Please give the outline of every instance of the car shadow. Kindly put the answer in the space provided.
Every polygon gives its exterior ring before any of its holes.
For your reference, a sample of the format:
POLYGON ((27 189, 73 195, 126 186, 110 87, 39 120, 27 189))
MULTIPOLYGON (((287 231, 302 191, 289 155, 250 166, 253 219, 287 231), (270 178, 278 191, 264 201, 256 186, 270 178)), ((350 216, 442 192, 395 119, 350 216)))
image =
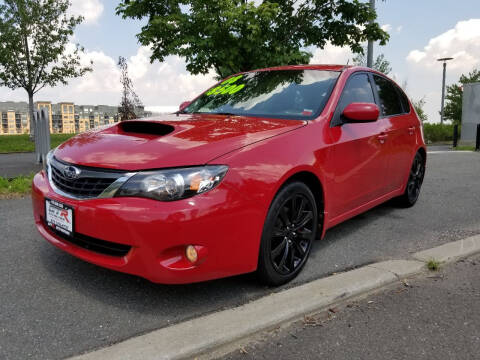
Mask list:
POLYGON ((333 227, 327 230, 324 238, 322 241, 333 241, 340 236, 348 236, 362 228, 368 226, 379 218, 385 218, 402 219, 402 216, 398 215, 397 211, 402 210, 395 204, 394 200, 390 200, 371 209, 333 227))
POLYGON ((102 303, 143 313, 157 313, 163 304, 167 308, 174 304, 176 308, 188 311, 201 308, 203 304, 208 303, 209 307, 216 303, 226 303, 230 306, 235 306, 255 298, 254 294, 268 289, 256 282, 254 274, 248 274, 222 279, 183 285, 168 285, 156 284, 137 276, 126 274, 103 268, 76 258, 44 242, 40 249, 40 255, 44 268, 53 277, 67 286, 73 291, 77 291, 102 303))
MULTIPOLYGON (((292 282, 284 286, 275 288, 262 285, 257 281, 254 273, 199 283, 183 285, 168 285, 156 284, 139 277, 114 271, 97 266, 76 258, 44 242, 39 248, 39 256, 46 271, 65 286, 72 292, 76 292, 112 307, 123 309, 141 314, 156 315, 168 312, 174 308, 176 313, 170 313, 174 321, 182 321, 215 311, 240 305, 256 299, 266 294, 278 291, 323 277, 334 272, 344 271, 354 267, 349 265, 342 269, 334 268, 320 272, 302 274, 292 282)), ((367 212, 357 216, 327 231, 326 237, 320 241, 316 241, 312 250, 312 256, 322 253, 322 250, 345 236, 354 232, 383 216, 391 216, 396 208, 390 203, 386 203, 367 212)))

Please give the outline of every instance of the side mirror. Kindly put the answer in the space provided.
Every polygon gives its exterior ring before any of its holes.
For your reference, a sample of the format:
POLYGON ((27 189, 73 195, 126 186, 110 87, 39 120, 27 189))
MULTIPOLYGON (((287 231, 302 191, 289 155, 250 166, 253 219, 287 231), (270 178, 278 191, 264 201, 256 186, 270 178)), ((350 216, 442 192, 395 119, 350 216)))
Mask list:
POLYGON ((189 105, 190 105, 191 101, 185 101, 181 103, 179 107, 179 111, 181 111, 189 105))
POLYGON ((379 115, 379 109, 377 105, 372 103, 352 103, 347 105, 344 110, 342 114, 346 122, 350 122, 354 123, 359 122, 359 123, 366 122, 374 122, 378 119, 379 115))

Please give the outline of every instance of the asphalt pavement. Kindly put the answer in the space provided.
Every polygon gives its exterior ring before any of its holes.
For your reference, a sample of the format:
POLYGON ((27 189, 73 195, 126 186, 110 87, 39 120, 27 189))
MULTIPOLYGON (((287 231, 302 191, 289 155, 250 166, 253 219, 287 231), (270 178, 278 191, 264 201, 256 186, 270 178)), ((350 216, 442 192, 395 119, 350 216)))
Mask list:
MULTIPOLYGON (((253 274, 192 285, 172 286, 157 285, 136 277, 114 272, 86 263, 56 249, 42 239, 33 226, 30 199, 0 200, 0 240, 3 246, 0 255, 0 359, 32 358, 39 359, 62 358, 97 348, 187 319, 242 304, 278 289, 267 288, 256 284, 253 274)), ((413 252, 480 233, 479 212, 480 154, 449 152, 429 154, 426 177, 420 198, 416 206, 410 209, 398 209, 389 203, 380 206, 328 231, 325 239, 316 243, 306 268, 290 286, 310 281, 333 273, 376 261, 406 257, 413 252)))
POLYGON ((10 154, 0 154, 0 176, 8 178, 17 176, 22 175, 28 175, 38 171, 42 168, 42 164, 35 164, 35 153, 12 153, 10 154))
POLYGON ((372 360, 395 359, 463 359, 478 359, 480 352, 480 270, 480 255, 448 266, 444 269, 416 279, 408 280, 405 284, 386 290, 360 301, 350 303, 345 306, 330 309, 326 312, 306 317, 288 327, 267 333, 257 342, 240 348, 221 359, 226 360, 270 359, 274 360, 289 359, 367 359, 372 360))

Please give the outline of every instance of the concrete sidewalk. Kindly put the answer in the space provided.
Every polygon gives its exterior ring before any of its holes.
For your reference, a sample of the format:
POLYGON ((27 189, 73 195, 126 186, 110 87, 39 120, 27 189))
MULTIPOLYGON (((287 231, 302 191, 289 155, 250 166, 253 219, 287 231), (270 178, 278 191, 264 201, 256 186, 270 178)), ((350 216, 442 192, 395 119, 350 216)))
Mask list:
POLYGON ((21 175, 28 175, 34 172, 39 171, 43 166, 35 163, 35 153, 12 153, 10 154, 0 154, 0 176, 8 178, 15 177, 21 175))
POLYGON ((256 342, 239 348, 223 358, 223 360, 278 359, 367 359, 371 360, 398 359, 479 359, 480 352, 480 255, 443 267, 440 271, 429 273, 425 276, 413 279, 364 299, 346 304, 308 317, 287 327, 270 332, 258 337, 256 342))

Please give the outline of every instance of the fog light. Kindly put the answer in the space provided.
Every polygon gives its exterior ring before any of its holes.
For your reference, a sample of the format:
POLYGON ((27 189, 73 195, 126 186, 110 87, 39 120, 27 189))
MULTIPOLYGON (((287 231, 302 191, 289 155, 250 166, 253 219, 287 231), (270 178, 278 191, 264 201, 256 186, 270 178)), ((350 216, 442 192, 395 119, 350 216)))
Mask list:
POLYGON ((187 258, 190 262, 194 263, 196 262, 198 258, 198 254, 197 251, 193 245, 188 245, 186 248, 185 254, 187 258))

